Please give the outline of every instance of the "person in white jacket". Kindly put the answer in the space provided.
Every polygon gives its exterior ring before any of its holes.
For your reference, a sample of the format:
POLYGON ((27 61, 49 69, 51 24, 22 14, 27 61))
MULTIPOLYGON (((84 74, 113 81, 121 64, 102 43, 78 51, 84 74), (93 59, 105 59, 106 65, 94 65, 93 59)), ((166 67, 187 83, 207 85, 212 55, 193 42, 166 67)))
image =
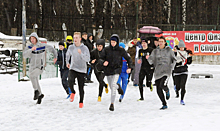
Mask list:
POLYGON ((188 75, 188 67, 187 65, 192 63, 192 57, 189 55, 192 54, 190 50, 186 50, 185 45, 183 40, 180 40, 179 43, 178 48, 179 48, 175 53, 177 60, 173 73, 175 86, 176 86, 176 91, 175 89, 176 94, 176 98, 179 98, 179 92, 181 89, 181 97, 180 104, 185 105, 184 98, 186 91, 186 89, 185 88, 188 75))
POLYGON ((41 101, 44 96, 44 94, 42 94, 41 89, 39 83, 39 77, 43 72, 44 68, 46 64, 45 63, 46 56, 45 54, 46 50, 47 50, 53 53, 54 59, 53 58, 54 63, 56 62, 57 58, 57 52, 51 45, 43 44, 45 43, 40 43, 38 35, 34 32, 29 36, 29 39, 31 43, 31 45, 27 46, 26 47, 23 53, 23 57, 25 58, 29 58, 29 63, 30 61, 29 68, 29 77, 31 82, 34 89, 34 100, 37 100, 37 104, 41 104, 41 101))

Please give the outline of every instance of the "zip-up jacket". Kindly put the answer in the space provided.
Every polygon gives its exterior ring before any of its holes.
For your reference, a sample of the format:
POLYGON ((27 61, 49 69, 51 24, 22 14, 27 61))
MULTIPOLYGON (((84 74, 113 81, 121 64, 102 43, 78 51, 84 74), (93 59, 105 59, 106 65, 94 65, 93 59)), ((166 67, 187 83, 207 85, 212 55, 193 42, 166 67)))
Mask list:
POLYGON ((67 50, 65 47, 63 50, 59 50, 58 53, 57 59, 57 63, 59 66, 60 70, 68 70, 68 68, 66 66, 66 54, 67 50))
POLYGON ((57 58, 57 52, 51 45, 43 44, 45 43, 40 43, 38 35, 34 32, 29 36, 29 41, 31 36, 32 38, 32 36, 36 38, 37 39, 37 43, 36 45, 32 44, 32 42, 28 47, 27 45, 23 53, 23 57, 25 58, 29 58, 29 63, 30 61, 29 67, 30 65, 30 70, 34 70, 35 68, 44 69, 46 60, 46 53, 45 55, 46 50, 47 50, 53 53, 54 58, 57 58), (36 48, 36 50, 34 51, 30 50, 35 46, 36 48))
POLYGON ((105 61, 108 61, 108 65, 106 66, 104 66, 104 74, 107 76, 116 74, 120 74, 121 73, 122 63, 122 57, 124 57, 127 61, 129 69, 130 68, 132 68, 132 62, 131 58, 130 58, 125 50, 125 49, 119 47, 119 36, 116 34, 114 34, 110 37, 116 37, 118 40, 117 45, 113 47, 111 44, 103 49, 103 50, 100 57, 100 58, 99 62, 102 66, 105 61))

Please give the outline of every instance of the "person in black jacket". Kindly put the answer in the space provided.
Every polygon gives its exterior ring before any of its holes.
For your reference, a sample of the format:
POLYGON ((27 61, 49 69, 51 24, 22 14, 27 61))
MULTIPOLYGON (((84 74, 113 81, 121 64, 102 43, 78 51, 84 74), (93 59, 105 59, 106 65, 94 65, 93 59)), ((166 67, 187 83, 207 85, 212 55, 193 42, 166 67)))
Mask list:
POLYGON ((138 57, 138 63, 141 64, 141 67, 139 75, 139 89, 141 98, 137 101, 142 101, 144 100, 143 93, 143 82, 146 75, 146 86, 150 88, 151 92, 153 90, 152 81, 151 83, 152 79, 154 70, 154 68, 152 64, 151 66, 146 58, 146 56, 150 55, 153 50, 153 48, 149 47, 148 46, 147 40, 146 39, 142 39, 142 46, 143 48, 139 50, 138 57))
MULTIPOLYGON (((90 33, 89 32, 87 36, 89 36, 87 38, 86 45, 88 48, 90 52, 91 54, 91 52, 94 48, 94 36, 90 33)), ((91 81, 91 76, 93 69, 92 67, 88 62, 87 67, 87 71, 85 83, 93 83, 93 81, 91 81)))
POLYGON ((69 98, 71 93, 70 89, 68 85, 68 81, 67 81, 69 70, 66 66, 66 55, 67 49, 65 47, 64 42, 60 41, 59 43, 59 47, 57 59, 57 63, 59 66, 60 70, 60 74, 62 82, 62 85, 66 92, 68 96, 67 95, 67 99, 69 98))
POLYGON ((132 65, 132 61, 125 50, 125 49, 119 47, 119 37, 117 34, 113 34, 110 39, 110 45, 105 48, 104 49, 102 52, 99 60, 99 64, 104 66, 104 74, 106 75, 111 91, 111 104, 109 109, 110 111, 114 111, 114 103, 116 95, 116 89, 118 89, 119 94, 123 95, 124 94, 123 91, 120 86, 117 85, 117 82, 122 69, 122 57, 123 57, 127 60, 128 64, 127 74, 128 73, 130 73, 132 65))
POLYGON ((103 87, 105 87, 105 92, 108 93, 108 83, 107 85, 104 81, 104 78, 105 76, 103 71, 99 71, 96 67, 96 63, 97 64, 100 57, 100 54, 105 47, 105 41, 103 39, 99 39, 96 43, 96 49, 93 50, 90 54, 90 62, 93 68, 94 68, 94 72, 97 79, 99 83, 99 87, 98 102, 101 102, 102 93, 103 91, 103 87))
POLYGON ((82 42, 85 46, 86 45, 87 37, 87 33, 85 32, 82 33, 82 37, 81 44, 82 42))

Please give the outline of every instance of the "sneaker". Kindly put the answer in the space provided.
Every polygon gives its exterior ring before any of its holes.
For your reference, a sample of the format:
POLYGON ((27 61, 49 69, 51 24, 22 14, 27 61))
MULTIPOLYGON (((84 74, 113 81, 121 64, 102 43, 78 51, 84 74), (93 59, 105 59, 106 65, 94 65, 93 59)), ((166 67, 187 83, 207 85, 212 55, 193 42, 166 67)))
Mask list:
POLYGON ((168 108, 166 105, 163 105, 160 109, 160 110, 164 110, 168 108))
POLYGON ((170 96, 169 88, 167 92, 166 90, 166 99, 169 100, 170 96))
POLYGON ((182 99, 180 102, 181 105, 185 105, 184 101, 182 99))
POLYGON ((119 88, 117 89, 119 94, 124 95, 124 93, 120 85, 120 84, 117 83, 117 84, 119 88))
POLYGON ((79 108, 83 108, 83 103, 79 103, 79 108))
POLYGON ((179 98, 179 92, 176 92, 176 98, 179 98))
POLYGON ((76 94, 72 93, 71 92, 70 99, 69 98, 70 102, 73 102, 74 100, 75 95, 76 94))
POLYGON ((34 96, 33 100, 37 100, 39 96, 39 92, 40 91, 36 90, 35 89, 34 96))
POLYGON ((69 94, 66 99, 69 99, 71 94, 69 94))
POLYGON ((109 108, 110 111, 114 111, 114 105, 112 103, 109 108))
POLYGON ((98 99, 98 102, 101 102, 101 97, 99 95, 98 99))
POLYGON ((108 93, 108 84, 105 85, 105 91, 107 95, 108 93))
POLYGON ((87 82, 91 83, 95 83, 93 81, 90 80, 87 82))
POLYGON ((38 100, 36 104, 41 104, 42 99, 44 96, 44 94, 41 94, 38 98, 38 100))
POLYGON ((176 92, 176 85, 174 85, 174 89, 176 92))
POLYGON ((151 84, 150 89, 151 93, 153 90, 153 85, 151 84))
POLYGON ((136 101, 145 101, 143 100, 145 99, 141 98, 136 101))
POLYGON ((122 102, 122 99, 119 99, 119 102, 122 102))
POLYGON ((139 85, 137 84, 133 84, 133 86, 137 87, 139 85))
POLYGON ((89 80, 85 80, 84 84, 85 83, 89 83, 89 80))

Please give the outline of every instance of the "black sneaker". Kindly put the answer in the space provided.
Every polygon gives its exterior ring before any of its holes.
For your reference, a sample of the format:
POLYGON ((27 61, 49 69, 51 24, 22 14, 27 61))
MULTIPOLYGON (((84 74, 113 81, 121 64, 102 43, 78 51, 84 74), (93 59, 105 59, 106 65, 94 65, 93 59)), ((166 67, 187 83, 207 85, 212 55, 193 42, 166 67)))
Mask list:
POLYGON ((110 111, 114 111, 114 105, 112 103, 109 108, 110 111))
POLYGON ((91 83, 95 83, 93 81, 90 80, 87 82, 91 83))
POLYGON ((160 110, 164 110, 168 108, 166 105, 163 105, 160 109, 160 110))
POLYGON ((179 94, 180 93, 176 92, 176 98, 179 98, 179 94))
POLYGON ((37 100, 39 96, 39 92, 40 91, 36 90, 35 89, 34 96, 33 100, 37 100))
POLYGON ((119 99, 119 102, 122 102, 122 99, 119 99))
POLYGON ((38 100, 36 104, 41 104, 42 99, 44 96, 44 94, 41 94, 38 98, 38 100))
POLYGON ((117 84, 119 88, 117 89, 119 94, 124 95, 124 93, 120 85, 120 84, 117 83, 117 84))
POLYGON ((141 98, 136 101, 144 101, 144 98, 141 98))

